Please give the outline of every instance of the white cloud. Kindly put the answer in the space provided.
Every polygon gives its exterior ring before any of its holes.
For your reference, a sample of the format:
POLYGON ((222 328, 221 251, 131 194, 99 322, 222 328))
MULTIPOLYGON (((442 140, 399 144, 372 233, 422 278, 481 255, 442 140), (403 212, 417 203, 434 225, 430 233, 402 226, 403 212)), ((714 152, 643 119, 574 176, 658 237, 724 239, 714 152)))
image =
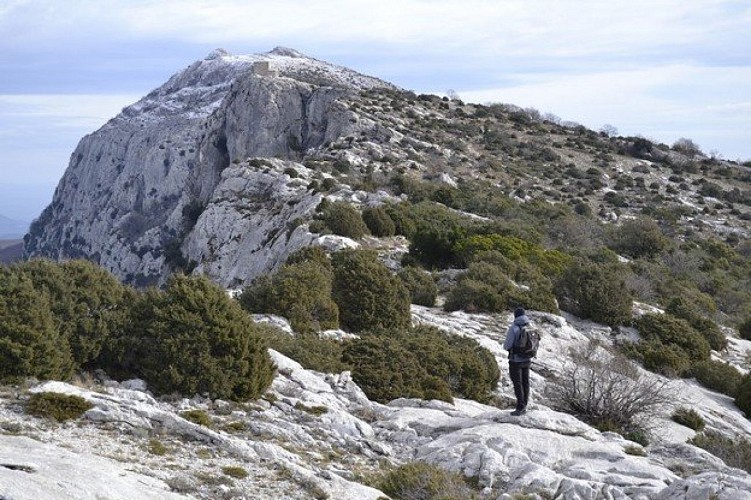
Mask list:
POLYGON ((131 95, 69 94, 0 94, 0 122, 5 123, 4 133, 10 133, 9 126, 12 122, 22 122, 26 119, 47 120, 47 125, 92 129, 97 128, 119 113, 122 108, 138 100, 140 96, 131 95))

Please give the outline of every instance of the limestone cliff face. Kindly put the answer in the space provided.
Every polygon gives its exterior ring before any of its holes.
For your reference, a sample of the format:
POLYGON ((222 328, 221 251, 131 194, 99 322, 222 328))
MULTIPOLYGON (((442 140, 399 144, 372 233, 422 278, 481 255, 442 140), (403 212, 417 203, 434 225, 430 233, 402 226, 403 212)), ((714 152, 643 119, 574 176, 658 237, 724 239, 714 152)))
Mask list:
POLYGON ((61 259, 84 257, 97 262, 124 280, 141 285, 157 283, 170 273, 176 263, 204 266, 217 281, 227 284, 245 281, 267 269, 292 239, 285 237, 283 246, 271 236, 286 232, 287 217, 303 215, 316 206, 316 196, 281 171, 288 166, 278 162, 257 171, 248 168, 247 158, 260 157, 294 160, 303 152, 357 131, 357 120, 337 99, 362 89, 393 86, 347 69, 311 59, 293 50, 279 48, 265 54, 233 57, 220 49, 182 71, 80 142, 52 200, 25 238, 25 256, 61 259), (213 262, 220 254, 225 261, 230 248, 241 253, 233 261, 253 262, 256 254, 267 257, 244 268, 240 276, 236 265, 227 267, 213 262), (254 71, 254 64, 268 60, 271 72, 254 71), (241 239, 246 246, 234 245, 241 239))

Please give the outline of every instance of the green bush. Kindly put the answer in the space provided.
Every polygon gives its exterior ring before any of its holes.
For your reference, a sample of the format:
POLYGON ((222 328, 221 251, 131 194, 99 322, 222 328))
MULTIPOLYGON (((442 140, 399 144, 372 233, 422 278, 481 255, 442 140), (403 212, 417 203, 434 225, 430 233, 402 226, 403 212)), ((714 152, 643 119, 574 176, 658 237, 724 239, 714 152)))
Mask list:
POLYGON ((319 266, 323 268, 328 272, 332 271, 331 261, 326 251, 321 246, 308 246, 294 252, 288 256, 285 262, 288 265, 311 261, 316 262, 319 266))
POLYGON ((626 221, 611 231, 609 237, 609 247, 618 253, 633 258, 648 258, 656 256, 664 250, 668 244, 668 240, 662 233, 659 226, 652 219, 635 219, 626 221))
POLYGON ((387 328, 406 328, 411 324, 410 299, 408 290, 397 277, 393 275, 377 258, 376 253, 359 250, 344 250, 333 254, 332 259, 334 274, 332 296, 339 309, 341 326, 353 333, 368 329, 387 328))
POLYGON ((150 291, 144 294, 136 307, 138 320, 133 326, 133 332, 129 335, 124 352, 130 357, 130 364, 148 383, 151 390, 158 394, 177 392, 184 395, 207 394, 213 398, 244 400, 258 398, 271 383, 274 375, 274 366, 253 322, 237 303, 229 298, 224 290, 210 282, 207 278, 172 275, 164 292, 150 291))
POLYGON ((393 221, 387 212, 381 207, 368 207, 363 210, 362 215, 363 220, 372 234, 377 237, 386 237, 393 236, 396 231, 396 227, 393 221))
POLYGON ((411 303, 431 307, 434 305, 438 294, 438 288, 431 274, 417 267, 409 266, 399 271, 397 275, 408 290, 411 298, 411 303))
POLYGON ((735 405, 745 413, 747 419, 751 419, 751 372, 744 375, 739 382, 735 399, 735 405))
POLYGON ((395 228, 395 234, 411 238, 416 229, 415 221, 410 217, 411 204, 404 202, 399 204, 388 204, 383 207, 385 211, 394 224, 395 228))
POLYGON ((611 326, 627 324, 631 323, 632 297, 625 284, 625 271, 623 267, 617 264, 600 264, 581 259, 576 259, 566 269, 556 285, 555 290, 561 309, 572 313, 580 317, 611 326))
POLYGON ((180 416, 186 420, 201 426, 209 427, 213 426, 211 420, 207 412, 203 410, 195 409, 181 412, 180 416))
POLYGON ((716 432, 707 432, 698 434, 688 442, 694 445, 702 448, 719 458, 728 466, 741 469, 751 473, 751 441, 741 436, 728 437, 716 432))
POLYGON ((463 278, 451 289, 446 298, 443 308, 447 311, 463 310, 470 313, 485 312, 499 312, 506 309, 508 293, 511 286, 507 279, 498 283, 494 286, 481 281, 468 278, 463 278))
POLYGON ((710 344, 684 320, 666 313, 664 314, 645 314, 636 321, 636 326, 642 338, 647 341, 658 341, 666 345, 675 345, 684 351, 692 362, 697 362, 709 359, 710 355, 710 344))
POLYGON ((674 411, 671 417, 675 422, 696 431, 701 431, 705 426, 705 420, 695 411, 691 409, 683 407, 680 407, 674 411))
POLYGON ((361 238, 367 233, 368 229, 358 210, 350 204, 345 202, 336 202, 328 204, 323 213, 323 220, 326 225, 334 234, 355 239, 361 238))
POLYGON ((59 263, 41 260, 20 263, 16 269, 30 277, 36 290, 46 290, 50 298, 51 308, 61 332, 69 343, 74 360, 79 367, 92 368, 97 364, 96 360, 103 346, 109 341, 109 337, 126 327, 129 305, 135 291, 123 285, 111 274, 102 268, 88 261, 82 260, 75 260, 59 263))
POLYGON ((705 387, 732 397, 736 396, 742 377, 741 372, 731 365, 721 361, 711 359, 694 364, 691 370, 694 377, 705 387))
POLYGON ((678 377, 686 375, 691 367, 691 360, 686 352, 679 346, 672 344, 664 344, 658 341, 639 342, 638 349, 644 366, 647 370, 672 377, 678 377))
POLYGON ((707 340, 713 350, 720 351, 724 349, 727 345, 727 339, 715 322, 703 316, 699 313, 684 299, 680 297, 676 297, 670 301, 665 311, 674 316, 684 319, 698 332, 707 340))
POLYGON ((410 255, 429 268, 444 268, 461 263, 455 248, 456 243, 468 236, 468 230, 474 223, 469 219, 461 216, 443 206, 426 202, 411 207, 410 216, 415 225, 415 231, 410 235, 410 255))
POLYGON ((466 272, 459 276, 457 283, 449 292, 443 308, 448 311, 463 309, 468 312, 499 312, 522 305, 530 309, 553 312, 558 312, 555 296, 553 295, 551 282, 528 264, 511 262, 496 251, 482 253, 483 259, 472 262, 466 272), (512 280, 507 273, 514 273, 514 283, 512 280))
POLYGON ((67 339, 60 333, 59 325, 52 312, 48 294, 43 290, 36 290, 31 280, 26 276, 8 268, 0 267, 0 380, 6 380, 33 377, 44 379, 66 380, 73 374, 74 364, 67 339))
POLYGON ((751 340, 751 317, 749 317, 740 324, 738 330, 741 337, 742 338, 747 340, 751 340))
POLYGON ((28 414, 40 417, 53 419, 59 422, 78 418, 94 406, 83 398, 78 396, 51 392, 41 392, 33 394, 29 399, 26 406, 26 411, 28 414))
POLYGON ((312 332, 339 327, 338 307, 331 298, 332 282, 332 274, 329 268, 314 260, 309 260, 293 264, 285 264, 269 279, 258 280, 246 291, 239 297, 240 304, 248 311, 256 313, 271 313, 286 317, 296 332, 312 332))
POLYGON ((399 397, 410 397, 451 401, 453 397, 467 398, 482 402, 489 402, 500 377, 497 362, 491 353, 473 340, 447 334, 435 328, 423 326, 407 330, 393 330, 365 335, 360 339, 347 342, 343 355, 344 362, 352 366, 353 378, 371 399, 386 402, 399 397))
POLYGON ((481 498, 479 493, 471 488, 460 473, 451 472, 434 465, 423 462, 412 462, 400 466, 384 474, 376 480, 374 486, 396 500, 454 500, 458 499, 467 500, 473 500, 481 498))
POLYGON ((249 476, 248 471, 244 468, 240 466, 223 466, 222 469, 223 474, 233 478, 239 479, 243 479, 249 476))
POLYGON ((352 367, 352 378, 371 400, 386 403, 400 397, 444 400, 451 401, 451 391, 447 384, 432 379, 421 365, 418 356, 396 339, 388 336, 370 335, 358 339, 349 341, 345 344, 342 360, 352 367))
POLYGON ((342 361, 343 346, 341 342, 333 339, 321 338, 316 333, 298 334, 293 336, 273 328, 264 328, 262 335, 269 347, 300 363, 304 368, 324 373, 339 373, 352 368, 342 361))

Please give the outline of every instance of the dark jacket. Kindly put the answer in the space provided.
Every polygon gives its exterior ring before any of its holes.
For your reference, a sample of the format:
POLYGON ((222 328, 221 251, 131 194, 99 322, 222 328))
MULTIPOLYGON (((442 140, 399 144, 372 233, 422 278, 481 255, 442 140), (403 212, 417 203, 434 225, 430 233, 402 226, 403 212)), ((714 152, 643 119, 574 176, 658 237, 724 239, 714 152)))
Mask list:
POLYGON ((529 318, 525 315, 520 315, 522 316, 516 317, 510 328, 508 329, 503 347, 505 350, 509 351, 509 362, 528 362, 533 358, 515 353, 510 353, 519 336, 521 330, 520 327, 530 324, 529 318))

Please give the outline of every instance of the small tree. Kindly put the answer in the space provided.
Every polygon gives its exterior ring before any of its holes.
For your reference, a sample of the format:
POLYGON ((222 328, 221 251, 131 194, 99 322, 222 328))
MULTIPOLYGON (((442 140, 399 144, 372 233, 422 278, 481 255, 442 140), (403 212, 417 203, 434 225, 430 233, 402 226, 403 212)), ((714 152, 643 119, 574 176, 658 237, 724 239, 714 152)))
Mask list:
POLYGON ((672 148, 673 149, 682 153, 690 157, 703 154, 699 145, 692 140, 688 138, 680 138, 673 143, 672 148))
POLYGON ((411 303, 431 307, 435 304, 438 292, 438 288, 431 274, 417 267, 409 266, 399 271, 397 275, 402 282, 408 289, 411 299, 411 303))

